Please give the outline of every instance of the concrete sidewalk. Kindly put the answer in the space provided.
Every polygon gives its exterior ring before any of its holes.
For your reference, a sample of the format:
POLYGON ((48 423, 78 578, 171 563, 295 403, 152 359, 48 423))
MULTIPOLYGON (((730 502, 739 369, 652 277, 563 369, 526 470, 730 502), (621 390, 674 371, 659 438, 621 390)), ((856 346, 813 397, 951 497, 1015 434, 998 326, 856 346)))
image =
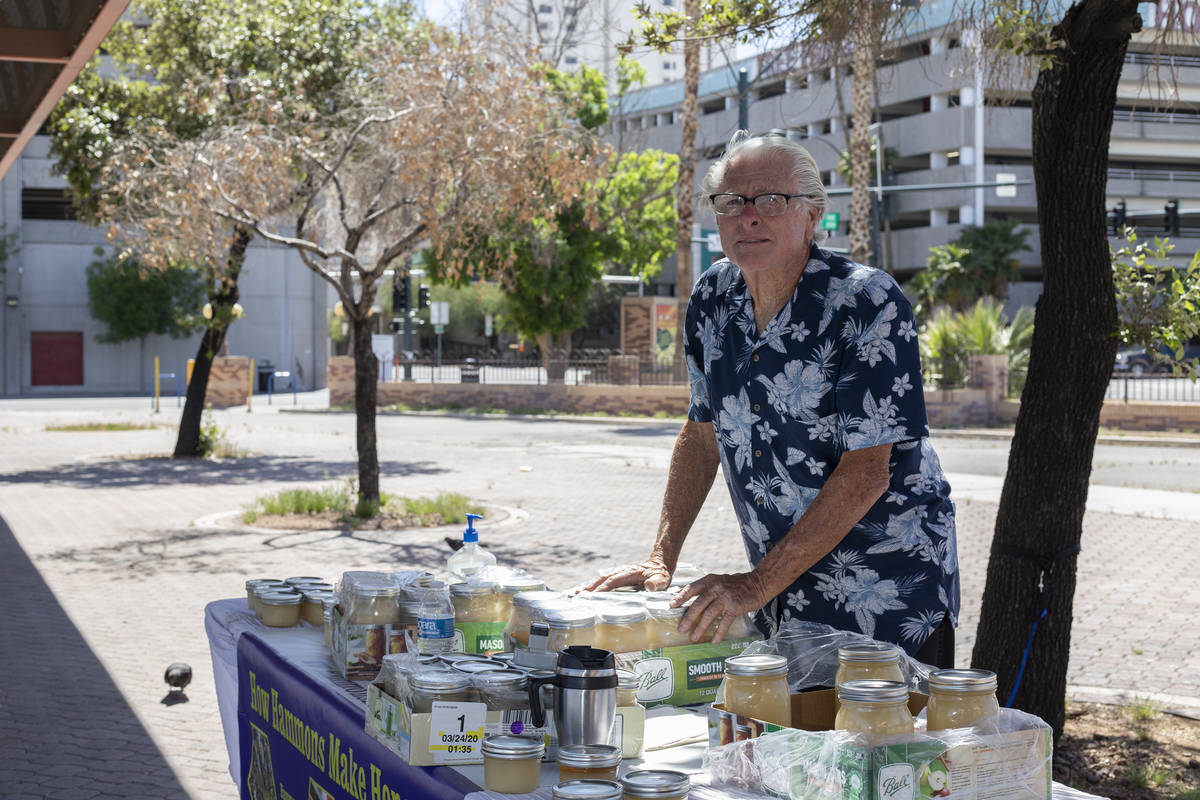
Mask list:
MULTIPOLYGON (((0 637, 0 756, 0 781, 5 797, 193 798, 204 800, 233 797, 202 622, 203 606, 211 599, 240 596, 246 577, 316 574, 335 579, 348 569, 441 568, 450 552, 442 540, 462 527, 402 532, 266 532, 210 523, 214 515, 227 514, 280 487, 327 485, 354 475, 354 415, 277 413, 288 405, 219 411, 214 416, 235 444, 257 455, 223 462, 179 462, 159 457, 173 446, 177 413, 151 414, 145 398, 0 402, 0 575, 12 590, 4 594, 5 636, 0 637), (185 704, 165 705, 162 671, 173 660, 191 663, 196 675, 185 704), (89 420, 151 422, 163 427, 129 432, 46 432, 45 425, 89 420), (116 759, 118 751, 127 755, 109 770, 100 759, 116 759)), ((676 421, 615 419, 579 422, 388 415, 378 421, 383 489, 412 498, 456 490, 490 505, 519 511, 512 523, 482 525, 482 540, 503 562, 521 564, 560 588, 578 583, 605 565, 644 557, 656 523, 676 421)), ((1069 679, 1071 696, 1112 701, 1151 696, 1180 709, 1200 711, 1200 631, 1194 623, 1198 605, 1187 592, 1200 566, 1195 493, 1092 487, 1081 558, 1069 679)), ((995 514, 999 479, 956 470, 951 476, 958 505, 964 601, 958 652, 961 665, 969 659, 995 514)), ((724 488, 718 480, 685 547, 684 559, 713 570, 743 569, 745 559, 724 488)))

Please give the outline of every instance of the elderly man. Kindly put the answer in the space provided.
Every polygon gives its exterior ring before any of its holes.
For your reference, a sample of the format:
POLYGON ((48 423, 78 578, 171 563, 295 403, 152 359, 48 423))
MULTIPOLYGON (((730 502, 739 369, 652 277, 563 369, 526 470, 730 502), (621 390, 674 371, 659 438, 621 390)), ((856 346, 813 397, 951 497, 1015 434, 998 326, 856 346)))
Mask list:
POLYGON ((756 622, 767 634, 788 618, 815 621, 896 643, 925 663, 953 667, 953 631, 959 605, 954 509, 938 459, 928 439, 916 330, 910 305, 890 275, 819 249, 814 242, 824 239, 817 227, 828 201, 813 159, 802 146, 778 136, 752 138, 739 131, 704 181, 727 257, 704 273, 693 290, 686 318, 686 351, 691 387, 690 412, 674 447, 656 543, 648 560, 602 577, 589 587, 601 591, 634 584, 652 590, 667 587, 685 539, 721 465, 753 569, 737 574, 710 574, 686 587, 674 604, 692 602, 679 628, 696 640, 716 623, 718 641, 737 614, 756 611, 756 622))

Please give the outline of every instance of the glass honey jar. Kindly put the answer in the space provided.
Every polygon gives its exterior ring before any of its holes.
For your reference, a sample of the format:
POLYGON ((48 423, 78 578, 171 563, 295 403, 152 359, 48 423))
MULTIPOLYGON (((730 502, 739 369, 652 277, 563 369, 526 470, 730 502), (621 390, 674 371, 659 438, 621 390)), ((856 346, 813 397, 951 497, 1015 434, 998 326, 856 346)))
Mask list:
POLYGON ((650 648, 650 634, 649 615, 645 608, 634 604, 605 604, 597 608, 594 646, 615 653, 627 653, 638 652, 650 648))
POLYGON ((732 656, 725 661, 724 705, 726 710, 732 713, 787 727, 791 726, 791 715, 790 694, 787 679, 787 660, 783 656, 767 654, 732 656))
POLYGON ((931 731, 970 727, 980 720, 999 713, 999 704, 996 696, 997 678, 994 672, 981 669, 945 669, 933 671, 928 680, 930 695, 926 710, 927 720, 927 729, 931 731))
POLYGON ((580 780, 604 780, 615 781, 622 758, 620 746, 586 744, 565 746, 559 748, 556 756, 559 768, 559 781, 580 780))
POLYGON ((835 721, 835 728, 864 734, 870 742, 883 737, 914 733, 913 718, 908 706, 909 692, 906 684, 898 681, 870 680, 850 680, 839 685, 837 689, 840 705, 835 721))

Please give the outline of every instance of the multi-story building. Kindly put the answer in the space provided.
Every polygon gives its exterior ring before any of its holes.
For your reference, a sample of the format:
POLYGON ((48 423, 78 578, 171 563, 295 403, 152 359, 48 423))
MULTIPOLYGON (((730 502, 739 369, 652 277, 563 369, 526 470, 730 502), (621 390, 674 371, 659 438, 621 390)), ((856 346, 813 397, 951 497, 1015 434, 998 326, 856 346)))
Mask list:
MULTIPOLYGON (((878 262, 905 280, 926 264, 930 247, 954 241, 964 226, 992 220, 1015 220, 1030 230, 1031 251, 1020 254, 1023 277, 1032 284, 1014 289, 1016 302, 1031 302, 1038 289, 1040 266, 1031 140, 1033 76, 987 75, 972 68, 978 52, 963 43, 972 39, 948 17, 952 2, 924 3, 905 38, 894 40, 879 64, 878 133, 892 173, 884 182, 914 189, 889 194, 886 230, 880 234, 878 262), (953 185, 998 182, 1010 185, 957 189, 953 185)), ((1166 52, 1157 52, 1149 30, 1131 42, 1119 88, 1110 148, 1109 209, 1123 201, 1130 222, 1144 235, 1162 234, 1165 204, 1178 200, 1182 226, 1174 255, 1179 262, 1190 258, 1200 244, 1200 47, 1173 44, 1166 52)), ((828 244, 845 248, 849 199, 836 165, 846 144, 837 97, 838 73, 798 43, 791 52, 766 53, 706 72, 700 81, 697 183, 740 125, 757 134, 776 129, 806 144, 832 191, 831 210, 839 213, 839 227, 828 244), (743 104, 738 72, 745 69, 748 88, 743 104)), ((678 114, 684 94, 681 82, 643 88, 620 98, 608 134, 626 149, 656 148, 678 152, 681 135, 678 114)), ((693 257, 694 276, 710 263, 718 246, 711 212, 700 213, 693 257)), ((657 294, 673 294, 674 264, 660 278, 657 294)), ((840 79, 847 113, 852 103, 849 77, 840 79)))
MULTIPOLYGON (((514 36, 517 40, 538 48, 543 58, 558 68, 573 72, 583 64, 601 70, 605 76, 611 91, 616 91, 618 48, 641 23, 634 16, 635 0, 467 0, 468 19, 477 23, 485 20, 489 29, 514 36)), ((660 53, 645 47, 634 48, 629 57, 642 66, 646 73, 644 85, 653 86, 682 79, 684 69, 682 48, 677 46, 666 52, 660 53)), ((709 69, 725 62, 731 47, 712 44, 701 47, 701 69, 709 69)), ((683 0, 647 0, 651 12, 681 12, 683 0)))

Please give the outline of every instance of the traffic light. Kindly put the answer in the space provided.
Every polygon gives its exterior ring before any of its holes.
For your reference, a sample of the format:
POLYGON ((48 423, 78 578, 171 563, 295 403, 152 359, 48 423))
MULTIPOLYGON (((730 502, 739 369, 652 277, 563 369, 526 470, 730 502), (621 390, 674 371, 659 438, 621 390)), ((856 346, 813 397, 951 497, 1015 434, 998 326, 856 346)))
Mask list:
POLYGON ((1120 201, 1112 211, 1112 235, 1117 236, 1121 235, 1122 230, 1127 224, 1127 218, 1126 205, 1125 201, 1120 201))
POLYGON ((410 307, 409 286, 410 279, 408 273, 397 270, 394 272, 393 285, 393 313, 400 314, 407 311, 410 307))
POLYGON ((418 292, 418 299, 417 310, 429 307, 430 303, 430 290, 428 286, 420 285, 418 292))
POLYGON ((1179 206, 1178 200, 1172 198, 1164 207, 1164 230, 1167 236, 1179 236, 1180 229, 1179 206))

